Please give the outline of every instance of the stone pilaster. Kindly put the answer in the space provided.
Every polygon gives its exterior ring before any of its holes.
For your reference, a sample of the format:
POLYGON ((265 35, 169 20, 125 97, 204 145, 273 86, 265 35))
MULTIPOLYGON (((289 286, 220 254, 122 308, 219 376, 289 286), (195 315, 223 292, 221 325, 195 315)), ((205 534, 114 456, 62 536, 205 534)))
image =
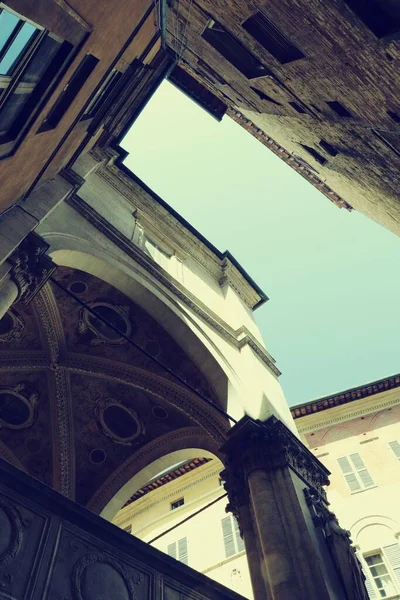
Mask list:
POLYGON ((310 495, 306 498, 305 491, 310 492, 313 498, 318 498, 319 506, 327 506, 324 486, 329 484, 328 471, 287 427, 275 417, 271 417, 264 423, 245 417, 231 430, 228 440, 220 450, 226 455, 226 469, 223 474, 230 501, 229 509, 237 516, 246 544, 246 532, 250 542, 249 564, 255 600, 308 600, 316 598, 320 600, 365 600, 363 582, 353 575, 357 570, 356 563, 350 565, 349 559, 352 555, 349 541, 342 536, 339 542, 334 531, 330 544, 310 508, 310 495), (353 587, 345 584, 353 580, 353 587))

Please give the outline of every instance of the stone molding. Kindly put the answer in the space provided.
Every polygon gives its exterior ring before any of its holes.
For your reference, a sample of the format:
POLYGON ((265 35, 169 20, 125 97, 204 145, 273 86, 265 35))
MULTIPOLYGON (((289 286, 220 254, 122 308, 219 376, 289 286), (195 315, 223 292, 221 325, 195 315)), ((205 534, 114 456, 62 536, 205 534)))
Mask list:
MULTIPOLYGON (((153 440, 141 448, 124 462, 103 484, 87 504, 87 508, 93 512, 100 513, 108 503, 126 483, 141 471, 143 467, 138 468, 138 465, 149 465, 154 459, 149 459, 157 451, 162 451, 162 456, 176 450, 172 443, 180 440, 184 442, 186 447, 191 447, 191 443, 193 439, 203 438, 209 445, 210 439, 206 432, 202 428, 194 427, 187 427, 175 430, 153 440)), ((216 452, 216 446, 210 450, 216 452)))
POLYGON ((126 198, 134 208, 140 212, 141 217, 149 221, 154 229, 154 223, 162 223, 163 230, 159 234, 161 238, 167 237, 174 246, 178 247, 180 251, 192 257, 200 264, 222 285, 229 283, 246 305, 253 309, 262 299, 261 295, 250 284, 226 255, 219 257, 195 236, 171 214, 159 204, 132 178, 125 174, 114 162, 119 159, 119 153, 113 150, 115 157, 97 171, 96 175, 105 181, 114 189, 126 198))
POLYGON ((269 472, 289 467, 308 487, 315 489, 326 500, 326 493, 323 486, 329 485, 329 472, 295 435, 291 432, 283 422, 272 416, 264 422, 254 420, 247 416, 241 419, 231 430, 227 442, 221 447, 221 451, 226 457, 226 469, 220 474, 225 482, 225 488, 228 493, 230 504, 229 508, 238 518, 240 506, 248 503, 248 477, 251 472, 258 470, 263 470, 269 472))
POLYGON ((32 300, 56 269, 56 265, 46 254, 50 245, 34 232, 30 232, 27 236, 21 243, 15 252, 8 258, 9 262, 12 266, 10 273, 12 279, 18 287, 19 293, 17 301, 27 304, 32 300))
POLYGON ((60 354, 65 353, 65 341, 62 322, 58 310, 56 301, 50 285, 45 285, 35 298, 34 303, 35 310, 38 315, 41 331, 46 340, 50 353, 50 362, 48 366, 49 372, 48 376, 51 396, 55 399, 51 404, 54 408, 52 412, 53 430, 57 434, 52 441, 54 453, 60 460, 53 460, 53 486, 64 495, 68 497, 74 498, 75 473, 73 424, 72 409, 69 402, 70 394, 70 387, 69 376, 64 369, 60 368, 59 361, 60 354))
POLYGON ((247 344, 249 345, 258 357, 271 371, 277 377, 282 374, 276 366, 275 361, 267 351, 254 337, 247 328, 243 326, 236 331, 232 328, 209 308, 199 300, 178 281, 171 276, 144 253, 135 243, 130 241, 96 211, 78 196, 74 195, 65 202, 123 252, 177 298, 232 345, 239 350, 247 344))
POLYGON ((173 406, 178 410, 182 412, 197 424, 213 438, 217 444, 221 444, 225 441, 229 427, 228 421, 216 410, 204 402, 198 399, 196 395, 171 381, 161 376, 133 366, 102 358, 68 353, 60 360, 60 367, 72 373, 80 373, 115 381, 127 385, 139 388, 173 406))
POLYGON ((321 179, 313 171, 311 166, 307 164, 305 160, 297 157, 289 152, 268 135, 248 118, 236 107, 227 109, 227 115, 230 117, 245 129, 259 141, 273 152, 329 199, 333 203, 340 208, 344 208, 350 212, 355 209, 345 200, 341 197, 321 179))

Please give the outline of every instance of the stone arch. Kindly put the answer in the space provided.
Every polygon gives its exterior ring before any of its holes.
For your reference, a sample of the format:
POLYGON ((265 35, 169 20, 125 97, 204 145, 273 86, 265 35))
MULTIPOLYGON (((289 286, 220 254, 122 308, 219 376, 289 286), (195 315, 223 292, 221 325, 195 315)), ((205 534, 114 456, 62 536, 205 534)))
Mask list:
POLYGON ((147 311, 176 341, 200 369, 212 385, 216 393, 221 407, 238 419, 243 416, 244 411, 239 399, 242 394, 241 383, 226 357, 192 315, 182 305, 178 299, 169 294, 135 265, 134 261, 125 259, 110 250, 91 244, 87 241, 72 235, 42 233, 43 238, 51 245, 49 254, 57 265, 81 270, 100 279, 113 286, 147 311))
POLYGON ((173 431, 147 444, 135 453, 114 473, 107 479, 103 485, 90 500, 87 507, 91 510, 99 514, 108 520, 112 520, 125 503, 132 495, 165 467, 166 461, 177 462, 181 460, 188 460, 199 457, 222 459, 217 443, 201 428, 190 427, 173 431))
POLYGON ((387 544, 394 543, 400 532, 400 523, 390 517, 383 515, 370 515, 357 520, 350 528, 352 540, 356 546, 361 546, 363 551, 373 550, 374 546, 379 547, 387 544))

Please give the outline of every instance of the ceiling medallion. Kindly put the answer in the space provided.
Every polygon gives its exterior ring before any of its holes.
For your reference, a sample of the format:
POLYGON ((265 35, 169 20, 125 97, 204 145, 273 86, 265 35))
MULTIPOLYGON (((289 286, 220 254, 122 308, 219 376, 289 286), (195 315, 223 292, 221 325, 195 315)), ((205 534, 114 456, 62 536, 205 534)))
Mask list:
POLYGON ((0 320, 0 343, 8 343, 12 341, 19 340, 22 338, 23 332, 25 326, 23 321, 20 316, 10 309, 0 320))
POLYGON ((11 387, 4 387, 0 388, 0 429, 5 428, 17 430, 28 428, 34 423, 36 416, 36 408, 38 397, 38 393, 29 393, 25 384, 21 383, 11 387))
MULTIPOLYGON (((126 339, 112 328, 106 325, 104 321, 85 308, 79 312, 78 332, 82 340, 92 345, 107 344, 121 344, 126 343, 126 339)), ((116 306, 106 302, 94 302, 89 305, 97 314, 111 324, 126 336, 130 336, 132 329, 132 325, 128 317, 129 307, 125 306, 116 306)))
POLYGON ((110 398, 99 400, 94 410, 95 416, 102 430, 103 434, 112 439, 114 442, 126 445, 132 445, 140 436, 144 435, 145 431, 144 426, 137 412, 125 406, 117 400, 110 398))

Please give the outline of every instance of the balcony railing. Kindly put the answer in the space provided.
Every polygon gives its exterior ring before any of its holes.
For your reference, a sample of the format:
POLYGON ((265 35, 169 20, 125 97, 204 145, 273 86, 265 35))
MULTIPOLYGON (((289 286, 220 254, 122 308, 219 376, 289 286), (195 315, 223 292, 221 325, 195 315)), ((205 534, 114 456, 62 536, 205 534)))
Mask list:
POLYGON ((241 596, 157 550, 66 498, 0 459, 0 598, 10 600, 245 600, 241 596))

